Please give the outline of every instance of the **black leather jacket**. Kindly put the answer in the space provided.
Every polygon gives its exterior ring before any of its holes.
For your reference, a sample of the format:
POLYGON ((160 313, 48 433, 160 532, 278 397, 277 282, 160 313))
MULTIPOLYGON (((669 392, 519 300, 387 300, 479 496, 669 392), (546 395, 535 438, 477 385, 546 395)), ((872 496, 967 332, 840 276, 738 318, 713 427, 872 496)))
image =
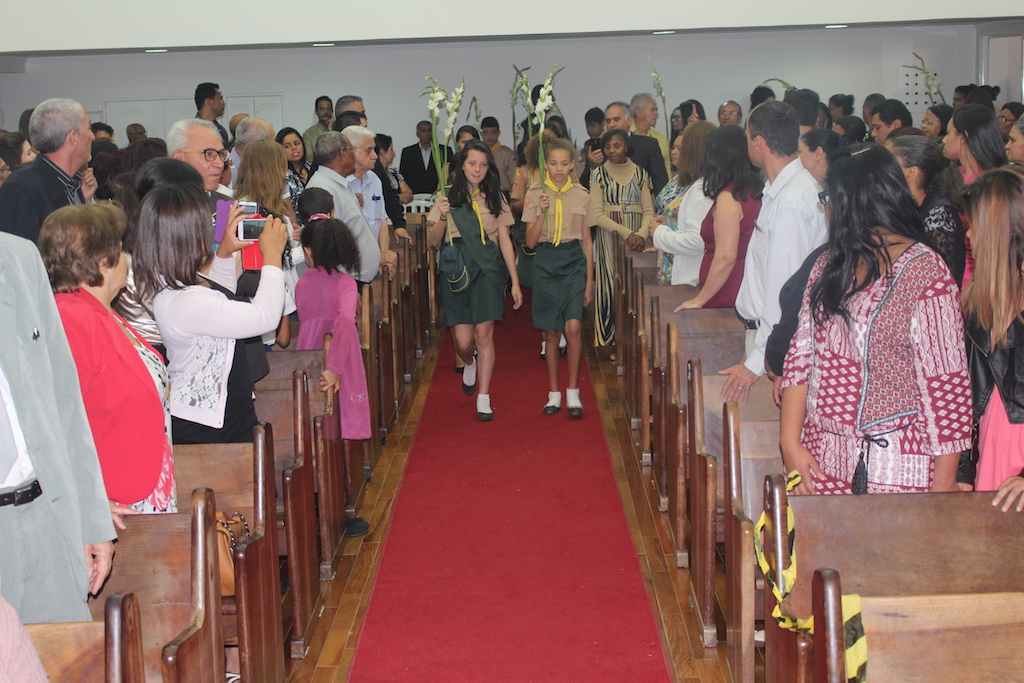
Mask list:
MULTIPOLYGON (((992 396, 994 387, 998 386, 1009 421, 1014 424, 1024 424, 1024 323, 1016 319, 1008 330, 1006 337, 995 350, 991 350, 990 334, 971 319, 966 324, 966 348, 973 395, 973 416, 976 423, 984 413, 992 396)), ((973 483, 976 465, 967 458, 962 458, 957 480, 973 483)))

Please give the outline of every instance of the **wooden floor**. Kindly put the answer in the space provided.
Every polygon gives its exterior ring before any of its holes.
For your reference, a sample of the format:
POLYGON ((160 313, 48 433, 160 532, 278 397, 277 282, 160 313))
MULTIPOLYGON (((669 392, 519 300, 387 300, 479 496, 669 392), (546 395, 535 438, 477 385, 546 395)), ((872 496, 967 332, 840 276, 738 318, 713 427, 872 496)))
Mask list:
MULTIPOLYGON (((621 393, 614 365, 602 350, 588 349, 588 359, 611 457, 654 614, 656 615, 670 671, 678 683, 725 681, 725 648, 703 649, 689 603, 690 596, 688 571, 675 568, 674 556, 648 468, 641 467, 636 432, 631 432, 622 410, 621 393)), ((325 609, 305 660, 290 660, 288 672, 291 683, 347 681, 359 634, 364 621, 394 503, 436 363, 437 343, 427 351, 402 408, 398 423, 389 438, 358 512, 370 522, 372 531, 360 538, 347 540, 343 549, 344 558, 334 579, 325 585, 325 609)), ((439 520, 439 533, 458 533, 457 520, 439 520)), ((437 372, 452 372, 446 366, 437 372)))

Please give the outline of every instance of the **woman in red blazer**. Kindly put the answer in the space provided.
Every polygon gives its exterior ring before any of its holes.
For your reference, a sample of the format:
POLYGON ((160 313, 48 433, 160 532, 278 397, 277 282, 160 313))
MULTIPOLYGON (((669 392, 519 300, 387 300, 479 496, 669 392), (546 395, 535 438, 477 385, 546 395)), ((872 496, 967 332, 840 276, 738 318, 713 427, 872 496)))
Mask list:
POLYGON ((119 514, 176 512, 168 411, 169 381, 161 356, 127 323, 112 310, 111 303, 126 283, 128 260, 121 251, 121 238, 126 222, 124 213, 113 204, 67 206, 55 211, 44 221, 38 243, 78 371, 79 382, 116 523, 120 526, 119 514))

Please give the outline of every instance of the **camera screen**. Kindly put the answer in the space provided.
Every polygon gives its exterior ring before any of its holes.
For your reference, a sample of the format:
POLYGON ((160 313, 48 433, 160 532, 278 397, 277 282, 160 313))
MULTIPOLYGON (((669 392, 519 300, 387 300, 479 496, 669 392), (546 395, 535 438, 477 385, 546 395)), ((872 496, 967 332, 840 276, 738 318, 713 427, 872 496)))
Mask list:
POLYGON ((258 240, 265 226, 266 218, 260 218, 258 219, 244 219, 239 222, 239 239, 246 241, 254 241, 258 240))

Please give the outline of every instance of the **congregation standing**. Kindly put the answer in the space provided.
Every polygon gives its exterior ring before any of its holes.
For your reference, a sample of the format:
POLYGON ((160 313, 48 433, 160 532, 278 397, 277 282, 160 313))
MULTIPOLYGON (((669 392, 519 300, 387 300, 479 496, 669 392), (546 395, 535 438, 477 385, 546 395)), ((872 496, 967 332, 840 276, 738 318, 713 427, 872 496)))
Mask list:
MULTIPOLYGON (((111 571, 112 543, 125 515, 175 512, 173 444, 247 442, 258 419, 251 391, 265 369, 267 345, 289 346, 292 313, 298 313, 298 348, 316 348, 324 332, 335 335, 319 385, 340 393, 345 438, 369 438, 369 414, 355 322, 359 288, 396 273, 396 241, 409 240, 403 207, 417 194, 431 196, 428 241, 453 266, 442 273, 441 294, 462 369, 460 381, 481 423, 501 418, 490 401, 498 360, 494 341, 509 302, 518 310, 531 286, 532 322, 543 338, 548 387, 536 393, 537 410, 550 417, 562 409, 559 345, 567 350, 566 414, 581 419, 580 380, 586 321, 598 347, 615 343, 614 250, 657 251, 661 281, 695 289, 679 309, 732 308, 746 328, 745 354, 725 369, 724 399, 745 400, 754 381, 767 374, 775 381, 782 411, 781 448, 785 467, 803 475, 797 494, 993 490, 1002 509, 1024 510, 1024 395, 1013 371, 1024 344, 1024 104, 996 105, 992 88, 966 88, 951 105, 932 105, 917 128, 904 102, 870 94, 857 118, 852 94, 823 101, 811 90, 788 90, 781 101, 764 85, 753 90, 748 111, 731 99, 718 107, 716 127, 699 101, 687 99, 671 111, 668 137, 659 131, 657 100, 645 92, 586 111, 587 143, 577 148, 560 116, 517 150, 502 144, 495 116, 457 131, 454 150, 441 140, 438 169, 430 121, 415 124, 417 143, 402 149, 397 171, 392 136, 372 131, 362 97, 316 98, 312 127, 275 129, 268 121, 242 114, 223 128, 225 105, 219 84, 203 82, 195 90, 196 116, 172 124, 159 145, 139 123, 127 127, 127 149, 113 147, 111 127, 90 121, 80 103, 57 97, 35 107, 25 132, 0 133, 0 296, 14 313, 0 348, 0 534, 0 589, 24 622, 88 620, 87 601, 111 571), (259 236, 245 238, 240 224, 251 213, 263 222, 259 236), (133 434, 130 453, 113 435, 133 434)), ((365 534, 368 524, 351 516, 349 535, 365 534)))

